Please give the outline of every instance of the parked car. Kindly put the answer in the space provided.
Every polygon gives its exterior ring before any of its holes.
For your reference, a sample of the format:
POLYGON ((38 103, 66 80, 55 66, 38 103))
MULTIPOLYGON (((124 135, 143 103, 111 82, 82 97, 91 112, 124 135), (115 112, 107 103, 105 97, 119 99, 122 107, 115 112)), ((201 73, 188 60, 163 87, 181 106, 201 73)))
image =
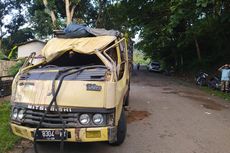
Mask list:
POLYGON ((160 64, 159 62, 152 62, 147 66, 147 70, 151 72, 151 71, 154 72, 160 72, 161 71, 160 67, 161 69, 160 64))

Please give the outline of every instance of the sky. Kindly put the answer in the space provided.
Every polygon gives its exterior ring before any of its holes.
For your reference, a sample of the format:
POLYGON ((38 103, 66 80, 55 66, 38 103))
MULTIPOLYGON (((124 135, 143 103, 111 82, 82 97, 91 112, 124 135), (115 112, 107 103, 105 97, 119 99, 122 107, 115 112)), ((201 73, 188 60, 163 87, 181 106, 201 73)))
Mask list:
MULTIPOLYGON (((3 19, 3 23, 5 23, 5 25, 9 24, 12 20, 13 19, 13 15, 20 13, 18 11, 18 10, 13 9, 10 13, 10 14, 5 15, 3 19)), ((21 6, 23 7, 21 14, 23 14, 25 17, 27 13, 27 8, 25 6, 21 6)), ((29 26, 31 24, 27 23, 20 28, 20 29, 23 28, 25 28, 29 26)), ((6 32, 6 28, 4 27, 2 28, 3 32, 6 32)), ((4 35, 7 36, 9 35, 4 35)))
POLYGON ((136 34, 134 39, 132 39, 135 43, 136 44, 141 41, 140 36, 140 31, 138 31, 137 34, 136 34))

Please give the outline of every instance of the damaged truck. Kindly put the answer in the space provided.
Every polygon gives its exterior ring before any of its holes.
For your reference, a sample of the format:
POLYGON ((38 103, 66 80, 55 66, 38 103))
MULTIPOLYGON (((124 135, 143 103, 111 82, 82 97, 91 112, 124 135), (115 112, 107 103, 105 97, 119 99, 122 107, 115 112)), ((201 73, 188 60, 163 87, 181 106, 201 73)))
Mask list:
POLYGON ((123 143, 126 133, 126 120, 124 107, 129 105, 130 77, 132 65, 128 48, 130 48, 125 38, 120 35, 108 33, 108 35, 104 30, 103 33, 98 33, 90 36, 77 38, 64 38, 57 37, 50 39, 41 52, 40 61, 33 65, 34 53, 28 58, 21 69, 15 77, 12 87, 12 99, 11 128, 14 134, 19 136, 36 142, 43 141, 78 142, 95 142, 106 141, 110 144, 119 145, 123 143))

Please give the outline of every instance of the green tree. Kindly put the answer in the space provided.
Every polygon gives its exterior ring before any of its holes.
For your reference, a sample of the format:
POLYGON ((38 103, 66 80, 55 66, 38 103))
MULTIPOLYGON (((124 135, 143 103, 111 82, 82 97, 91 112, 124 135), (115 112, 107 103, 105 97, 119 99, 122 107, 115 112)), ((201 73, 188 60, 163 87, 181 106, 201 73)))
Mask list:
POLYGON ((2 47, 2 39, 5 34, 6 34, 3 30, 4 25, 3 20, 5 15, 8 14, 8 10, 7 5, 8 5, 7 1, 5 1, 1 0, 0 3, 0 51, 2 47))
POLYGON ((71 23, 71 22, 86 23, 92 24, 92 21, 95 21, 96 13, 96 12, 93 5, 90 0, 84 0, 86 1, 78 0, 65 0, 61 1, 57 0, 33 0, 28 10, 33 24, 33 28, 34 28, 37 35, 37 36, 41 37, 45 37, 52 34, 52 31, 56 29, 62 29, 67 25, 71 23))
POLYGON ((1 0, 0 3, 0 14, 1 18, 0 23, 0 49, 3 54, 8 55, 9 51, 13 48, 12 47, 19 43, 23 42, 31 38, 34 38, 32 33, 31 29, 27 28, 22 29, 22 27, 28 21, 24 14, 23 15, 23 11, 28 4, 29 0, 8 0, 10 1, 1 0), (9 15, 13 18, 12 19, 9 23, 4 23, 3 17, 4 19, 5 15, 9 15), (3 30, 3 26, 4 28, 4 33, 3 30))
MULTIPOLYGON (((10 53, 14 47, 23 42, 25 42, 31 39, 34 39, 35 37, 32 29, 28 28, 22 28, 24 29, 20 29, 8 36, 4 38, 3 39, 2 41, 4 54, 9 56, 10 53)), ((13 53, 11 58, 16 58, 16 54, 17 48, 13 53)))
POLYGON ((230 58, 229 54, 229 43, 230 37, 228 28, 230 25, 229 18, 230 20, 230 1, 216 0, 199 0, 195 1, 187 0, 172 0, 158 1, 160 0, 152 1, 146 0, 140 1, 136 0, 128 1, 123 0, 121 4, 125 6, 128 20, 133 22, 129 26, 137 28, 134 30, 140 30, 140 36, 141 40, 137 45, 138 49, 144 51, 146 55, 150 57, 164 60, 169 65, 173 65, 179 68, 186 67, 190 69, 195 67, 212 65, 213 67, 217 66, 223 62, 225 62, 230 58))

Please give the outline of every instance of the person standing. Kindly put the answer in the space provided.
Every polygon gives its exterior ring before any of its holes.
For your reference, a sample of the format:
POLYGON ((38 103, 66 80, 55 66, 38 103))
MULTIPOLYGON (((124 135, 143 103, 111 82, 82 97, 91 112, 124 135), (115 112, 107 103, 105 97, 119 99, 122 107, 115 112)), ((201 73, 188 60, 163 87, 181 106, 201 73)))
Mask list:
POLYGON ((217 70, 221 71, 221 91, 222 91, 225 92, 223 91, 228 92, 229 91, 229 87, 230 75, 230 71, 229 67, 230 65, 228 64, 226 64, 224 65, 217 70))

